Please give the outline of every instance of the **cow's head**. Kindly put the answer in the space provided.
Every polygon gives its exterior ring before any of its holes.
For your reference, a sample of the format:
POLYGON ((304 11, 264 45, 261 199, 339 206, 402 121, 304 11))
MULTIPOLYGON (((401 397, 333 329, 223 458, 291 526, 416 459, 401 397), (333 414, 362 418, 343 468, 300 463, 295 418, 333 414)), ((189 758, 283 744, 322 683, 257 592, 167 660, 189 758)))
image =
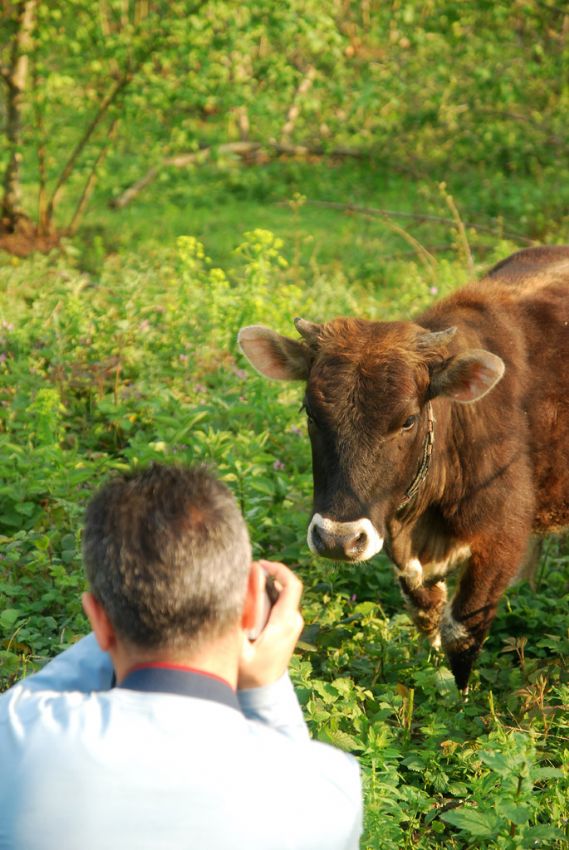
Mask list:
POLYGON ((302 380, 306 382, 304 402, 312 450, 314 486, 313 514, 308 531, 308 545, 312 551, 322 556, 351 561, 365 561, 381 550, 385 532, 385 519, 397 511, 420 467, 428 426, 428 401, 440 395, 461 403, 472 403, 484 395, 502 378, 504 367, 502 359, 484 350, 467 350, 450 355, 448 346, 455 334, 455 327, 433 333, 410 322, 383 323, 352 319, 337 319, 321 326, 298 318, 294 323, 302 338, 294 341, 260 325, 243 328, 238 336, 241 349, 256 369, 267 377, 279 380, 302 380))

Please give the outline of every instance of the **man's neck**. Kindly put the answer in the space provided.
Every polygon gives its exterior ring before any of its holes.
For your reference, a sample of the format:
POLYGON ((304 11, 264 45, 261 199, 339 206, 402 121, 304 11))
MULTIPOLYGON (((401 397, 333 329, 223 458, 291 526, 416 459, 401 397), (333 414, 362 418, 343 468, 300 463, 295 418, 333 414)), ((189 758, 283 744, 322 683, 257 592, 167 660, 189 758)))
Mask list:
POLYGON ((227 682, 232 688, 236 690, 238 661, 242 638, 240 633, 235 632, 202 646, 196 651, 170 650, 146 651, 139 648, 128 647, 119 642, 110 653, 116 673, 117 683, 121 683, 131 670, 149 665, 159 665, 180 667, 215 676, 227 682))

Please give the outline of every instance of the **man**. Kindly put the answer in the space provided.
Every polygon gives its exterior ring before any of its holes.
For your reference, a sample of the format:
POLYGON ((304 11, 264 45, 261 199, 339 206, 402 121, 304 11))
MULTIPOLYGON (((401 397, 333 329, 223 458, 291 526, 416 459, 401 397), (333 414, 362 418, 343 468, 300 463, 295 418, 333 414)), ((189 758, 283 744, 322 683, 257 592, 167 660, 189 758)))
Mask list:
POLYGON ((103 487, 88 506, 84 536, 84 559, 91 590, 83 596, 83 606, 94 632, 0 697, 0 847, 15 850, 156 850, 187 848, 199 850, 328 850, 356 848, 361 828, 361 792, 358 768, 354 758, 310 739, 286 670, 302 625, 299 607, 302 585, 285 565, 252 561, 246 525, 229 491, 206 470, 154 465, 145 471, 117 478, 103 487), (256 641, 249 638, 263 614, 266 572, 273 577, 281 593, 256 641))

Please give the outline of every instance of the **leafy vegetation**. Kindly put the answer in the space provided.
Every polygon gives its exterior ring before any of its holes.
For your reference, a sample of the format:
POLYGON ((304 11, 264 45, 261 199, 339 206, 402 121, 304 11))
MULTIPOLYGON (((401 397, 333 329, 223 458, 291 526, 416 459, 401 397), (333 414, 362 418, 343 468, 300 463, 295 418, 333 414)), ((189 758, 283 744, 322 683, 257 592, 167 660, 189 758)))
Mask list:
MULTIPOLYGON (((418 259, 395 259, 385 265, 382 285, 339 281, 334 268, 310 270, 273 232, 257 229, 246 233, 223 270, 210 260, 202 243, 188 235, 146 257, 126 253, 105 259, 96 278, 77 270, 71 253, 12 260, 0 268, 0 657, 4 687, 87 631, 78 600, 83 584, 80 549, 81 515, 90 493, 109 473, 159 459, 212 462, 238 498, 250 526, 256 552, 295 565, 305 581, 305 633, 292 672, 313 734, 358 755, 362 764, 366 797, 365 848, 560 848, 566 845, 568 808, 569 702, 567 606, 569 594, 569 558, 561 542, 549 541, 534 593, 526 583, 510 590, 477 667, 469 703, 461 703, 445 663, 416 633, 404 612, 388 563, 382 556, 357 567, 314 560, 304 542, 311 487, 309 448, 299 411, 299 388, 269 383, 246 368, 234 345, 239 325, 262 321, 288 332, 293 316, 353 312, 392 315, 433 298, 435 288, 418 259)), ((440 292, 466 276, 462 261, 439 260, 433 268, 440 292)))
MULTIPOLYGON (((4 178, 0 228, 9 232, 34 226, 43 240, 57 232, 75 233, 96 191, 122 208, 168 176, 169 169, 200 170, 205 164, 241 161, 263 163, 282 155, 361 159, 388 172, 448 180, 470 168, 483 183, 491 170, 497 213, 504 212, 499 200, 510 177, 529 176, 536 183, 555 182, 557 194, 567 182, 568 19, 565 7, 542 0, 516 0, 510 3, 407 0, 349 2, 345 0, 289 0, 236 5, 226 0, 93 0, 11 0, 3 5, 0 22, 8 37, 0 44, 0 82, 5 99, 2 127, 6 140, 0 158, 4 178)), ((557 211, 567 210, 558 193, 557 211)))
POLYGON ((0 684, 5 687, 84 634, 80 529, 84 505, 97 485, 112 472, 162 459, 212 463, 236 494, 249 523, 256 553, 295 565, 304 580, 306 629, 292 672, 313 734, 357 754, 363 767, 366 799, 365 850, 482 848, 505 850, 569 846, 569 630, 569 551, 563 539, 547 541, 534 590, 524 583, 509 590, 476 668, 469 703, 460 702, 445 662, 418 637, 405 614, 386 558, 358 566, 324 563, 310 555, 304 542, 311 489, 310 457, 296 387, 269 383, 251 372, 236 350, 236 332, 242 324, 262 322, 288 333, 295 314, 316 320, 344 313, 391 319, 418 310, 517 248, 538 242, 569 242, 568 96, 569 16, 563 4, 544 0, 509 2, 290 0, 237 4, 221 0, 8 0, 0 13, 5 39, 0 45, 2 195, 0 248, 22 255, 59 244, 60 251, 24 259, 0 253, 0 684))

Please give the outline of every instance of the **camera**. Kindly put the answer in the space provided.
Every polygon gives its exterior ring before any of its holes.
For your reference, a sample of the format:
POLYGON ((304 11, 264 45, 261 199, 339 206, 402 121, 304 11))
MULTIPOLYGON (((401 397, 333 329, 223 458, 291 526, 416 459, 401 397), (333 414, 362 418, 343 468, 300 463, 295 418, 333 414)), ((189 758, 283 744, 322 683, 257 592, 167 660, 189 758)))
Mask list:
POLYGON ((254 628, 250 630, 248 637, 252 641, 256 640, 264 628, 269 618, 271 610, 279 596, 279 591, 272 576, 265 573, 265 587, 263 595, 263 605, 257 622, 254 628))

